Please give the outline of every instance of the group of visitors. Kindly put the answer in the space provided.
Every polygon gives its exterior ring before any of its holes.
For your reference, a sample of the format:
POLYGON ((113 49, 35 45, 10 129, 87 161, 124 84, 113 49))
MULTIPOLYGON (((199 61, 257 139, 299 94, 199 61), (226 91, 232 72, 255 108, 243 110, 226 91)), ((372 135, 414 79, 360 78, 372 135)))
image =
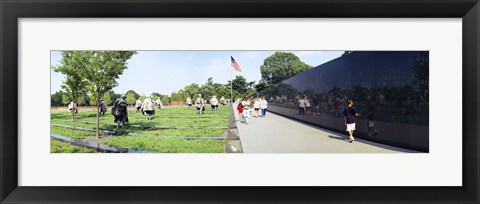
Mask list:
POLYGON ((311 114, 310 109, 311 107, 309 99, 305 96, 301 96, 298 101, 299 113, 297 114, 302 115, 309 115, 311 114))
POLYGON ((244 97, 243 100, 237 100, 238 102, 237 109, 239 114, 240 122, 248 125, 248 120, 253 117, 257 118, 260 117, 265 117, 268 106, 268 102, 265 99, 265 97, 259 98, 248 97, 244 97), (259 112, 261 109, 261 114, 259 117, 259 112))

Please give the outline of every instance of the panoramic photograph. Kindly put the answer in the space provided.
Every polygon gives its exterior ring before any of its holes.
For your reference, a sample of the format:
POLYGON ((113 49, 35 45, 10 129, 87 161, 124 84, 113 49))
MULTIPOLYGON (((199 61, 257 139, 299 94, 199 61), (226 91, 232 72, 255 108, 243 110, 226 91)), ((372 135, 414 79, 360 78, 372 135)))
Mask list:
POLYGON ((51 70, 50 153, 288 153, 429 153, 429 51, 337 51, 307 50, 205 50, 201 51, 83 50, 52 50, 50 54, 51 70))

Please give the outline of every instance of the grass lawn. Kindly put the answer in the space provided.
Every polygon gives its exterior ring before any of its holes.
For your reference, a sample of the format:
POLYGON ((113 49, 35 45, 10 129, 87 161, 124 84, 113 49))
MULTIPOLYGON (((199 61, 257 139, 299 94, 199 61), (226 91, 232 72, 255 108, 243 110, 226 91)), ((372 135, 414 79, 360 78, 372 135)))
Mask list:
MULTIPOLYGON (((141 134, 147 136, 117 136, 112 139, 101 142, 102 144, 145 151, 177 153, 220 153, 225 152, 225 148, 226 140, 188 140, 180 138, 162 138, 156 136, 196 136, 201 137, 226 136, 229 114, 228 106, 219 106, 219 110, 211 112, 208 105, 204 114, 198 115, 194 107, 166 107, 161 110, 157 109, 153 120, 148 121, 141 113, 137 113, 133 108, 129 108, 129 122, 125 128, 117 128, 113 124, 113 115, 108 110, 100 119, 100 129, 115 132, 120 135, 126 135, 129 133, 141 134), (183 128, 171 129, 164 129, 150 128, 153 126, 180 126, 183 128), (146 127, 134 127, 128 125, 137 125, 146 127)), ((51 133, 78 139, 83 139, 88 136, 94 136, 96 132, 90 131, 78 130, 74 130, 70 128, 53 126, 53 124, 59 124, 68 126, 95 129, 97 124, 88 124, 96 122, 96 110, 79 110, 75 117, 75 121, 72 121, 69 111, 51 111, 51 133)), ((103 136, 107 133, 99 133, 103 136)))
POLYGON ((105 144, 107 145, 138 150, 145 151, 155 152, 172 153, 224 153, 225 151, 226 140, 191 140, 179 139, 163 138, 152 136, 139 137, 125 136, 120 136, 107 141, 102 141, 101 144, 105 144))
POLYGON ((82 147, 82 148, 74 146, 68 143, 61 142, 53 139, 51 139, 51 153, 95 153, 96 151, 86 148, 82 147))

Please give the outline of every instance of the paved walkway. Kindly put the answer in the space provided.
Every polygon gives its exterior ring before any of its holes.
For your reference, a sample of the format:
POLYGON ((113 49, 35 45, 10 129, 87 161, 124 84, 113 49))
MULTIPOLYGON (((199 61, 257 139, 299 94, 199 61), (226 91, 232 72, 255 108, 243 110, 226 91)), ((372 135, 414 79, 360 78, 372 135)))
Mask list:
MULTIPOLYGON (((395 147, 368 141, 356 138, 353 143, 349 143, 344 140, 345 135, 313 126, 300 122, 269 112, 267 112, 266 117, 250 118, 248 125, 237 122, 237 125, 244 154, 245 153, 392 153, 415 152, 410 150, 395 147)), ((236 104, 233 104, 237 121, 238 119, 238 113, 236 109, 236 104)))

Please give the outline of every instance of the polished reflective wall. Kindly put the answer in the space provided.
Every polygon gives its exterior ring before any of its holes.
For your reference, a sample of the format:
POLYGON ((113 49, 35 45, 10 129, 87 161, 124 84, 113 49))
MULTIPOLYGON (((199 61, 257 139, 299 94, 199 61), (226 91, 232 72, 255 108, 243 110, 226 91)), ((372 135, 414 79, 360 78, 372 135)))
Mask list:
POLYGON ((356 51, 318 66, 281 82, 266 90, 259 92, 269 100, 269 111, 300 120, 314 125, 346 134, 343 113, 347 100, 352 99, 354 102, 354 106, 361 115, 356 122, 356 137, 391 145, 425 152, 429 152, 429 132, 428 128, 429 120, 429 51, 356 51), (310 107, 304 114, 300 114, 298 104, 299 98, 305 98, 309 101, 310 107))

